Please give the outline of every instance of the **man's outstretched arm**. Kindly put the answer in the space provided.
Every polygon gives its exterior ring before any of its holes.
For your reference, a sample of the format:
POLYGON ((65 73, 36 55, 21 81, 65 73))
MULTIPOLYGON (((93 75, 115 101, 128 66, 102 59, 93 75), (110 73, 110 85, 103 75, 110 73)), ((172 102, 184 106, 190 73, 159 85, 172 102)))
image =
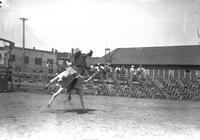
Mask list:
POLYGON ((86 55, 89 57, 91 57, 93 53, 93 51, 91 49, 90 52, 86 55))

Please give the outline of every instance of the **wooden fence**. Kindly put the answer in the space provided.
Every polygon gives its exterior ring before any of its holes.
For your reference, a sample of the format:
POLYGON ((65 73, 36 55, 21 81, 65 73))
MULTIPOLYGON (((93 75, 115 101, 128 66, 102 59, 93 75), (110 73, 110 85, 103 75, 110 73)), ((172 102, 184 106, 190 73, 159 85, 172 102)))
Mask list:
MULTIPOLYGON (((158 76, 152 77, 149 75, 146 76, 146 78, 132 77, 132 80, 129 74, 128 76, 121 75, 117 75, 114 73, 110 75, 107 75, 102 78, 97 77, 89 82, 84 84, 84 90, 85 94, 98 95, 111 96, 115 96, 141 98, 173 99, 182 100, 200 100, 200 81, 197 79, 193 79, 189 80, 185 78, 175 79, 177 78, 158 76)), ((34 73, 32 72, 13 72, 13 82, 15 86, 21 86, 25 85, 41 87, 45 85, 49 80, 55 76, 55 74, 34 73)))

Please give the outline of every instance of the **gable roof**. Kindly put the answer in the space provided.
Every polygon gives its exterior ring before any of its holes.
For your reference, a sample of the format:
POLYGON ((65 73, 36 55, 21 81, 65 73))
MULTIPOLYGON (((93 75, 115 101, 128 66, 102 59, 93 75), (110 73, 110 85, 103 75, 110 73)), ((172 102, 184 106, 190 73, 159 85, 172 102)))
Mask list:
MULTIPOLYGON (((172 46, 152 47, 147 47, 127 48, 118 48, 110 52, 111 62, 111 64, 138 64, 157 65, 200 65, 200 45, 188 45, 186 46, 172 46)), ((102 57, 105 58, 105 57, 106 56, 102 57)))
POLYGON ((99 63, 104 63, 104 61, 103 57, 87 57, 86 61, 89 66, 92 65, 99 63))

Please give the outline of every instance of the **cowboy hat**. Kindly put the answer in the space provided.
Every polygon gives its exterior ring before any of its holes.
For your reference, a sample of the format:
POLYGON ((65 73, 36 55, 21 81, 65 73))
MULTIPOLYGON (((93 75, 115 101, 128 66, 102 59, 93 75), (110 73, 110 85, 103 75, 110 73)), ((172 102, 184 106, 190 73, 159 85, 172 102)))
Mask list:
POLYGON ((78 48, 75 48, 74 50, 74 54, 79 53, 77 52, 81 52, 82 51, 78 48))

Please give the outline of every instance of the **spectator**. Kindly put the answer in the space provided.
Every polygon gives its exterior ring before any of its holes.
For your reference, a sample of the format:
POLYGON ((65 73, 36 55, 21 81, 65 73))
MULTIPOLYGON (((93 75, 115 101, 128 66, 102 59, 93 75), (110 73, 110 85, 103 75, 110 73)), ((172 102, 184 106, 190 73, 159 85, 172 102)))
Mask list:
POLYGON ((130 73, 133 74, 135 74, 135 69, 133 64, 130 69, 130 73))
POLYGON ((120 67, 117 66, 115 69, 115 77, 118 77, 120 73, 120 67))
POLYGON ((139 65, 138 69, 137 70, 138 74, 142 75, 146 73, 146 70, 141 66, 143 65, 139 65))
POLYGON ((124 77, 126 75, 126 71, 125 66, 122 66, 120 70, 120 76, 124 77))
POLYGON ((136 71, 134 67, 134 65, 132 65, 130 69, 130 78, 132 82, 134 76, 136 75, 136 71))

